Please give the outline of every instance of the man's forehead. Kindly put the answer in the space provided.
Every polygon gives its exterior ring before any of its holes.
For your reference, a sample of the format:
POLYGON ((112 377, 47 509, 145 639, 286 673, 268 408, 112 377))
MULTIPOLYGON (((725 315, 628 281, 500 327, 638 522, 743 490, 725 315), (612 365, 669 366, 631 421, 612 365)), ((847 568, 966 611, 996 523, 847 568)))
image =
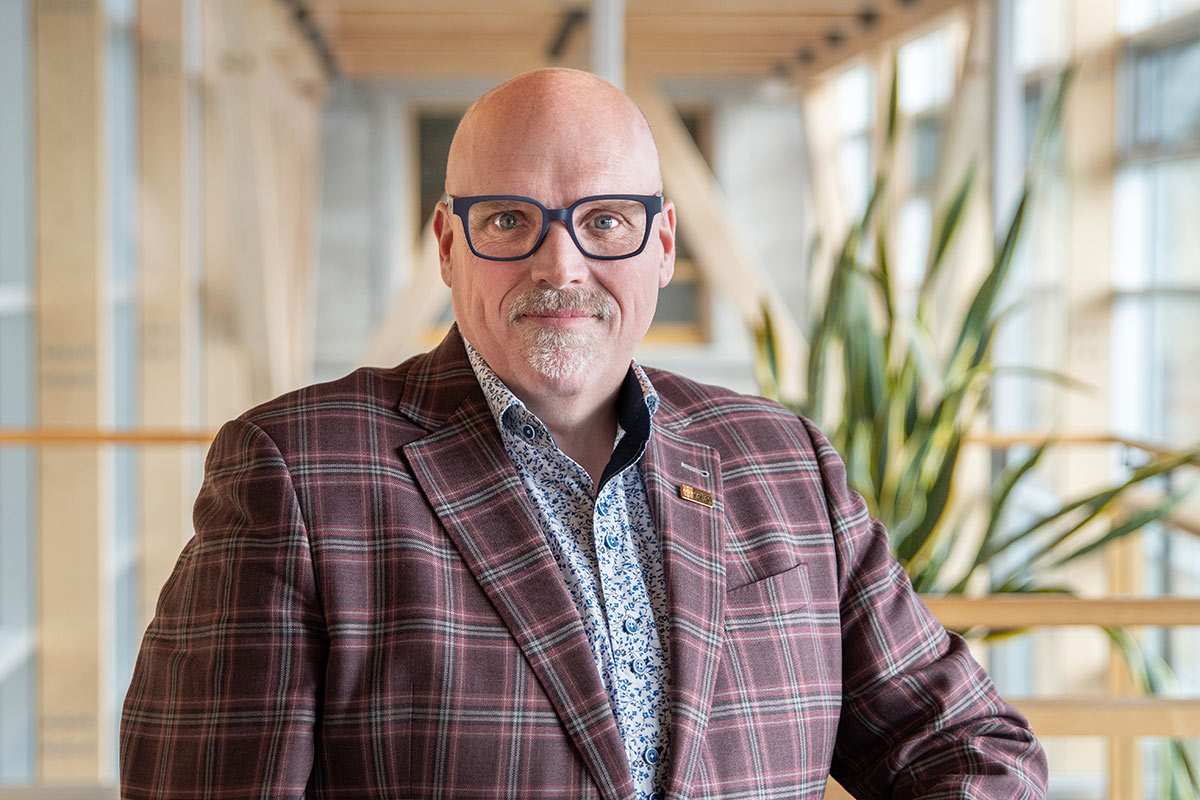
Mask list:
MULTIPOLYGON (((462 184, 525 177, 536 182, 548 178, 604 183, 611 181, 620 187, 606 191, 658 190, 661 185, 630 187, 630 182, 660 184, 657 154, 649 129, 636 105, 621 91, 594 76, 569 70, 545 70, 512 79, 483 97, 469 109, 455 135, 447 167, 448 189, 461 191, 462 184)), ((471 187, 472 192, 494 191, 471 187)))

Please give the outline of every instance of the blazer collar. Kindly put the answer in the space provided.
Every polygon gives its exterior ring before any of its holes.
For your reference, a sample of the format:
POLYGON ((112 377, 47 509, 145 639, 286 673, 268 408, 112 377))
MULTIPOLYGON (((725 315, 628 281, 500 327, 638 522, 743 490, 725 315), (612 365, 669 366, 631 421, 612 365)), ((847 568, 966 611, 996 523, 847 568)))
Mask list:
POLYGON ((465 563, 494 606, 520 648, 588 768, 603 798, 614 800, 632 795, 633 787, 627 760, 607 693, 598 674, 584 628, 521 481, 506 454, 490 410, 470 366, 459 334, 453 328, 440 345, 410 368, 398 411, 429 431, 428 435, 400 448, 414 476, 465 563))
POLYGON ((671 715, 666 797, 689 797, 711 708, 722 643, 725 584, 723 519, 719 454, 712 448, 686 437, 686 422, 664 398, 646 454, 643 464, 643 474, 655 523, 662 546, 670 623, 671 715), (685 486, 705 491, 712 500, 712 506, 684 498, 685 486))

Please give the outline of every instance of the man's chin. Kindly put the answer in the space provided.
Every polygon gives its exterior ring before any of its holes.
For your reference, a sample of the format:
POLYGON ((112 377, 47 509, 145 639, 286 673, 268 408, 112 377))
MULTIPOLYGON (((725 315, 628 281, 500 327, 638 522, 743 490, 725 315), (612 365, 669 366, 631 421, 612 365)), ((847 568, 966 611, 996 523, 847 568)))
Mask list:
POLYGON ((528 337, 526 354, 528 362, 535 371, 552 381, 562 381, 574 377, 583 371, 596 354, 592 337, 580 332, 541 328, 528 337))

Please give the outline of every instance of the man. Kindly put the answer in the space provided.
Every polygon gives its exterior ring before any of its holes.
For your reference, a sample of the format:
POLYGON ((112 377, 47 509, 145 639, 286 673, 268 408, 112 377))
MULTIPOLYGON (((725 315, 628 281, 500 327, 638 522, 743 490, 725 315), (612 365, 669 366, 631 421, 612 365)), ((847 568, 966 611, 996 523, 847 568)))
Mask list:
POLYGON ((923 606, 888 553, 886 535, 846 486, 841 463, 818 432, 776 405, 638 366, 631 359, 674 268, 674 206, 662 198, 657 155, 646 121, 625 94, 585 72, 546 70, 520 75, 483 96, 465 115, 449 153, 446 201, 435 212, 442 276, 450 287, 457 324, 437 349, 389 370, 369 369, 279 398, 224 426, 213 446, 195 513, 196 531, 163 593, 126 698, 121 745, 123 797, 820 798, 829 773, 862 797, 1038 798, 1044 793, 1045 759, 1024 720, 999 697, 960 639, 948 636, 923 606))

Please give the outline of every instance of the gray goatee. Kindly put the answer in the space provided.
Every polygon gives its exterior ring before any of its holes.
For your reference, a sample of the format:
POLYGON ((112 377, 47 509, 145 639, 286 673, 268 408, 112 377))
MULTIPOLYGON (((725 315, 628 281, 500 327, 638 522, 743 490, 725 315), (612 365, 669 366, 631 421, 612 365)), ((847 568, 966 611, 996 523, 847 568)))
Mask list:
MULTIPOLYGON (((596 355, 597 343, 594 337, 583 331, 567 330, 530 324, 522 329, 526 347, 526 358, 535 370, 553 380, 567 378, 579 372, 596 355)), ((524 316, 568 310, 583 311, 602 321, 610 320, 614 310, 614 304, 609 294, 597 289, 534 289, 522 293, 515 298, 509 312, 509 323, 518 324, 524 316)))

